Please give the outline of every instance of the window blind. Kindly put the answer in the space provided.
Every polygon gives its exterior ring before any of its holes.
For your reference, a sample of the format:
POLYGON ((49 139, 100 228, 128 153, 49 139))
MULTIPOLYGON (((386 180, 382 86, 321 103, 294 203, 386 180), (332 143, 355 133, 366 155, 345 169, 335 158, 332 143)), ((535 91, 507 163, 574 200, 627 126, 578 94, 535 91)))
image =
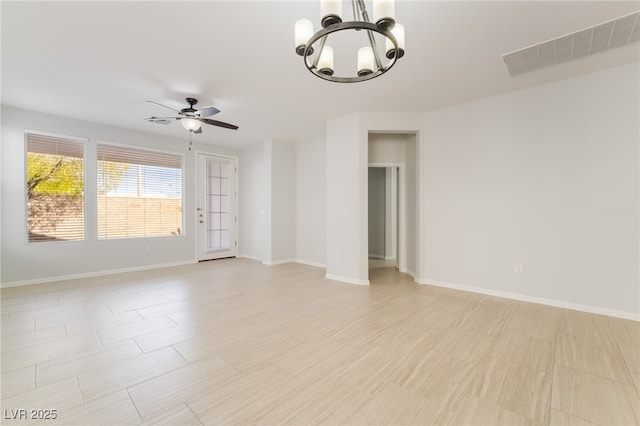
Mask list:
POLYGON ((182 234, 182 212, 183 198, 182 190, 183 160, 181 155, 106 144, 98 144, 97 151, 98 205, 98 238, 105 239, 177 235, 182 234))
POLYGON ((29 242, 84 240, 84 142, 59 136, 49 136, 27 132, 25 133, 26 144, 27 230, 29 242))

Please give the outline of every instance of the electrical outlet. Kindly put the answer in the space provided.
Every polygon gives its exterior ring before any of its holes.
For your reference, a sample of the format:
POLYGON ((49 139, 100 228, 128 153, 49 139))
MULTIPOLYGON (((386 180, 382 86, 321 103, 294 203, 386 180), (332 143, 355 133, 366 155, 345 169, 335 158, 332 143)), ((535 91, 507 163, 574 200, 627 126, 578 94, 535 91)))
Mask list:
POLYGON ((145 248, 145 252, 147 253, 151 253, 152 251, 152 246, 150 245, 146 245, 145 248))
POLYGON ((521 264, 515 264, 514 267, 514 272, 517 274, 523 274, 523 265, 521 264))

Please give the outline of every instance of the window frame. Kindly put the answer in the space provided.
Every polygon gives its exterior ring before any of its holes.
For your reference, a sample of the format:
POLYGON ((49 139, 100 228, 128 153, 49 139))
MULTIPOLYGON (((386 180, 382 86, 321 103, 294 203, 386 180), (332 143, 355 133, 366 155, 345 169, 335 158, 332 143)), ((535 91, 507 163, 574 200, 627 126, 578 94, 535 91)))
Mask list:
POLYGON ((23 134, 24 141, 23 146, 23 165, 24 167, 22 176, 23 182, 23 204, 24 210, 23 214, 24 226, 24 242, 26 245, 39 244, 69 244, 85 242, 88 240, 87 235, 87 195, 86 190, 87 186, 87 149, 89 138, 36 130, 24 129, 23 134), (29 235, 28 182, 27 178, 28 168, 28 134, 39 136, 64 139, 75 142, 80 142, 82 145, 82 151, 83 169, 82 173, 83 187, 82 195, 83 209, 83 238, 71 240, 29 241, 29 235))
POLYGON ((95 237, 98 242, 118 241, 127 240, 157 238, 178 238, 185 237, 186 233, 186 229, 185 225, 186 221, 185 215, 186 193, 185 179, 186 171, 186 155, 181 152, 147 147, 147 146, 127 144, 97 139, 95 146, 95 159, 94 163, 96 168, 96 181, 93 183, 96 190, 95 209, 96 228, 95 233, 95 237), (162 154, 174 155, 180 157, 181 183, 181 201, 180 205, 182 213, 181 216, 181 233, 177 235, 154 235, 134 236, 111 238, 99 237, 99 219, 98 183, 99 179, 98 168, 98 163, 100 159, 98 154, 100 145, 110 146, 134 150, 154 152, 162 154))

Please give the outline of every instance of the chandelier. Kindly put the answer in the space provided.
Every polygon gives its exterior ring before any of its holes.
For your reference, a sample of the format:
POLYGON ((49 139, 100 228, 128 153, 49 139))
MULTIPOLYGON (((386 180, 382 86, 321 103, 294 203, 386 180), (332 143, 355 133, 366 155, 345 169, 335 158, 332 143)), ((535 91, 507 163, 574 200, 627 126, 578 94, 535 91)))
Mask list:
MULTIPOLYGON (((314 34, 312 21, 305 19, 298 20, 295 25, 295 35, 296 53, 303 57, 306 68, 314 75, 325 80, 342 83, 353 83, 373 79, 387 72, 404 54, 404 27, 395 21, 394 0, 373 0, 373 22, 371 22, 364 0, 350 0, 354 21, 343 21, 342 0, 321 0, 321 29, 314 34), (350 64, 350 72, 346 75, 337 75, 334 66, 334 49, 331 42, 344 40, 344 35, 337 36, 341 32, 350 34, 355 37, 360 37, 365 45, 357 50, 357 59, 350 64), (384 43, 384 51, 378 47, 384 43), (330 35, 336 38, 329 41, 330 35)), ((340 71, 347 69, 349 65, 343 65, 340 71)))

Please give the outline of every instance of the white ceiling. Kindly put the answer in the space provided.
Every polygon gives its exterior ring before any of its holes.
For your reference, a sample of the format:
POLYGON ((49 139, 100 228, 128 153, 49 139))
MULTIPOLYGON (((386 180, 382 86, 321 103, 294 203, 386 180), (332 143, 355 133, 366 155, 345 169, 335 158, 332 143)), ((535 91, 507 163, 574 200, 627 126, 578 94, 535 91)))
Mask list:
POLYGON ((406 54, 389 73, 368 82, 347 85, 326 82, 311 75, 294 51, 293 28, 296 20, 305 16, 319 26, 319 1, 236 1, 168 2, 2 2, 2 104, 183 139, 188 138, 185 130, 177 123, 164 126, 143 121, 143 117, 167 115, 169 111, 145 102, 150 99, 180 109, 186 96, 198 97, 201 107, 213 105, 223 111, 212 118, 240 125, 238 132, 205 125, 202 135, 193 136, 201 141, 241 148, 269 138, 294 142, 322 136, 327 120, 354 112, 425 112, 638 60, 640 53, 637 44, 512 78, 502 61, 503 54, 640 10, 639 2, 589 1, 494 1, 396 1, 396 19, 406 27, 406 54))

